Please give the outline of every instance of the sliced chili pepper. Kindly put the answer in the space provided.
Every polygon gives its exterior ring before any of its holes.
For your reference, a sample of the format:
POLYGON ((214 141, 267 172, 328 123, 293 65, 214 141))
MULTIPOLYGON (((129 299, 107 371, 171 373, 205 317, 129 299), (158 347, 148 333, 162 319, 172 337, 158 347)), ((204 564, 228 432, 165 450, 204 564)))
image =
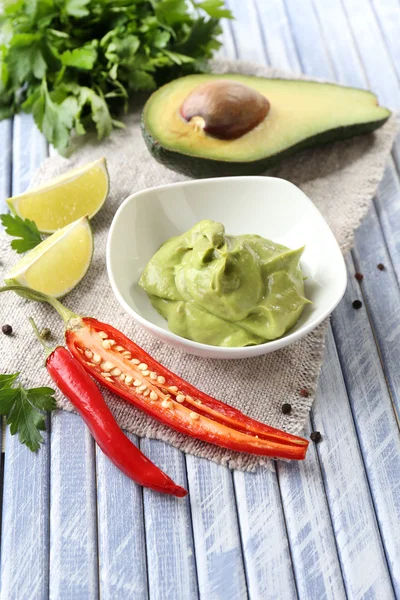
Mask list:
MULTIPOLYGON (((97 386, 77 360, 70 353, 66 348, 60 346, 49 352, 46 361, 46 367, 53 380, 61 391, 71 402, 85 422, 100 448, 116 466, 130 478, 140 485, 150 488, 155 491, 180 497, 187 496, 187 491, 173 482, 168 476, 155 465, 138 449, 120 429, 97 386)), ((40 335, 34 324, 31 320, 36 332, 40 335)))
POLYGON ((65 320, 67 345, 74 356, 91 375, 111 390, 135 406, 141 409, 154 418, 180 432, 210 443, 234 450, 279 458, 304 460, 308 445, 308 441, 268 426, 246 416, 239 411, 203 393, 161 365, 142 349, 115 328, 91 318, 82 318, 63 306, 59 301, 23 286, 8 286, 0 291, 12 290, 22 292, 24 296, 32 300, 49 302, 65 320))
POLYGON ((91 375, 115 393, 156 419, 180 432, 229 449, 261 455, 297 459, 303 459, 306 453, 308 441, 265 425, 246 416, 239 411, 203 393, 164 367, 123 334, 111 326, 91 318, 83 318, 66 329, 66 341, 71 352, 91 375))

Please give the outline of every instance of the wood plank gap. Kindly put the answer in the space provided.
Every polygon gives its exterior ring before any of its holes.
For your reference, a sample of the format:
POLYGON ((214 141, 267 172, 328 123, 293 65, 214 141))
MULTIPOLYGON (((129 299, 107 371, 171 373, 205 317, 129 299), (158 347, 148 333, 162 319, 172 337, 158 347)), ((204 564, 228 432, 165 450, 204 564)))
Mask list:
POLYGON ((100 564, 99 541, 99 514, 98 491, 98 474, 97 461, 96 442, 93 437, 94 450, 93 453, 93 462, 94 478, 95 492, 94 497, 96 505, 94 513, 95 515, 95 541, 96 547, 95 549, 96 553, 97 575, 97 588, 98 598, 101 599, 100 564))
POLYGON ((232 486, 234 502, 235 507, 236 511, 239 536, 241 552, 245 581, 247 594, 247 598, 249 598, 249 578, 246 565, 245 557, 244 542, 243 544, 242 530, 240 522, 238 507, 238 502, 236 490, 236 486, 232 471, 230 471, 232 486))
MULTIPOLYGON (((198 565, 196 546, 196 541, 194 532, 192 504, 189 500, 188 506, 189 504, 189 510, 188 508, 190 522, 190 526, 193 543, 194 551, 194 566, 197 580, 197 584, 198 598, 200 598, 199 570, 198 565)), ((188 472, 189 468, 187 461, 187 455, 188 454, 184 453, 184 458, 185 472, 184 471, 185 478, 185 485, 190 497, 190 488, 188 472)))

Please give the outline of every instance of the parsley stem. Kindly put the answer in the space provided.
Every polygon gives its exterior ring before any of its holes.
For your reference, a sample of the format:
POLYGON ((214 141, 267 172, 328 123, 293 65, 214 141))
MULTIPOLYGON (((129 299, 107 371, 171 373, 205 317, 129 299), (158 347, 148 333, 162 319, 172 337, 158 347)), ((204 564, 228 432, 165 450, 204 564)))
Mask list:
POLYGON ((60 303, 57 299, 25 286, 14 284, 0 287, 0 292, 13 291, 21 295, 29 300, 40 302, 46 302, 54 308, 62 318, 65 324, 73 318, 80 318, 78 315, 60 303))

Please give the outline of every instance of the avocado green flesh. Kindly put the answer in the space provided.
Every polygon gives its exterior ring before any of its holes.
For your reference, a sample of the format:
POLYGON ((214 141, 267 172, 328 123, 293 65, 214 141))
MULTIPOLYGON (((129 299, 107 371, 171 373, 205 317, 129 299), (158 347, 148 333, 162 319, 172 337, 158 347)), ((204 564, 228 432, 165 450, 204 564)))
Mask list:
POLYGON ((139 281, 139 285, 146 291, 154 307, 167 321, 171 331, 183 337, 206 344, 227 347, 240 347, 258 344, 281 337, 296 324, 308 300, 304 296, 304 285, 303 276, 299 263, 304 248, 293 250, 255 235, 226 236, 223 224, 205 220, 198 223, 186 233, 168 240, 149 261, 139 281))
POLYGON ((142 131, 149 150, 158 161, 173 169, 195 177, 260 173, 273 166, 281 160, 299 150, 373 131, 382 125, 390 115, 390 110, 378 106, 376 96, 368 91, 331 84, 296 80, 269 79, 235 74, 221 75, 204 74, 187 76, 169 83, 152 94, 144 109, 142 119, 142 131), (262 123, 246 134, 234 140, 221 140, 208 135, 192 123, 187 123, 181 116, 179 110, 184 100, 193 89, 213 78, 231 79, 252 87, 266 96, 271 104, 270 111, 262 123))

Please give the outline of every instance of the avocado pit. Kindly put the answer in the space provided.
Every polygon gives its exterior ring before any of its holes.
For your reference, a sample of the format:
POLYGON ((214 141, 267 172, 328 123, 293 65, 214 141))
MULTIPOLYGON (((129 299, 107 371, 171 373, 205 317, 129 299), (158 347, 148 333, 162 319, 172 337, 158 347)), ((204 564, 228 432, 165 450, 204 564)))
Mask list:
POLYGON ((197 128, 202 128, 204 132, 219 139, 230 140, 239 138, 253 129, 262 122, 269 112, 270 104, 266 97, 254 89, 232 80, 217 79, 198 86, 187 96, 180 108, 180 113, 183 119, 197 128))

